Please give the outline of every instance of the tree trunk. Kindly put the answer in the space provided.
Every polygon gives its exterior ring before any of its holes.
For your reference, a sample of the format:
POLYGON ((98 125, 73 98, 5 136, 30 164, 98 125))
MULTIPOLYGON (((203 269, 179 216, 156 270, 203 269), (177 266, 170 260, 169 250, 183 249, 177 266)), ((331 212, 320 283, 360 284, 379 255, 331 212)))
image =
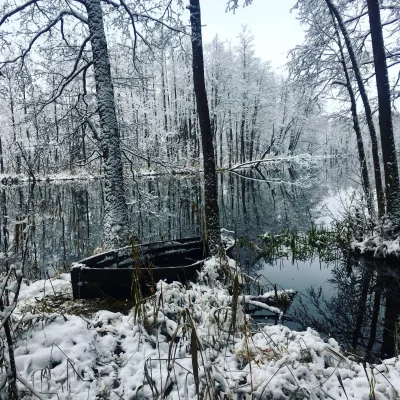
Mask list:
POLYGON ((127 238, 128 228, 128 211, 125 197, 120 142, 114 99, 114 94, 106 39, 103 22, 103 18, 100 0, 86 0, 86 7, 88 15, 88 21, 91 38, 97 97, 99 112, 101 131, 101 144, 104 162, 105 184, 104 190, 105 194, 104 241, 104 247, 109 248, 123 244, 127 238))
POLYGON ((351 110, 353 122, 353 127, 356 134, 358 152, 363 186, 367 202, 368 211, 373 218, 375 216, 375 212, 373 204, 373 200, 366 161, 364 146, 363 140, 358 117, 356 100, 348 70, 339 33, 333 13, 331 11, 331 14, 340 52, 342 66, 346 80, 346 86, 349 96, 351 104, 351 110))
POLYGON ((235 145, 236 149, 235 154, 235 163, 238 163, 239 161, 239 146, 238 129, 238 123, 239 122, 235 121, 235 145))
POLYGON ((219 151, 220 167, 222 170, 223 166, 223 130, 225 130, 221 127, 219 134, 219 151))
POLYGON ((242 105, 241 123, 240 128, 240 162, 243 163, 246 161, 245 152, 245 130, 246 118, 245 107, 246 107, 245 103, 246 97, 245 92, 244 95, 242 105))
POLYGON ((383 162, 384 164, 386 207, 387 214, 391 218, 394 225, 394 230, 398 230, 400 219, 400 192, 399 175, 393 129, 390 90, 383 35, 379 6, 379 0, 367 0, 370 28, 374 58, 375 72, 378 97, 379 119, 383 162))
POLYGON ((344 22, 338 10, 331 0, 325 0, 330 11, 334 14, 345 41, 350 58, 362 101, 364 106, 367 123, 371 139, 372 152, 374 168, 375 181, 378 203, 378 217, 382 217, 385 213, 385 203, 380 166, 378 143, 375 127, 373 121, 372 113, 362 77, 352 44, 344 22))
POLYGON ((4 168, 3 153, 1 137, 0 138, 0 173, 3 174, 4 174, 4 168))
MULTIPOLYGON (((231 106, 229 106, 228 117, 229 115, 229 138, 227 139, 228 147, 229 167, 230 168, 232 167, 233 149, 233 136, 232 119, 231 106)), ((230 97, 229 91, 228 94, 228 101, 230 97)))
POLYGON ((365 316, 366 311, 366 307, 368 296, 369 285, 371 280, 371 272, 367 270, 361 279, 361 292, 359 296, 358 304, 355 317, 355 326, 352 339, 352 350, 356 351, 359 339, 362 333, 363 324, 365 316))
POLYGON ((254 145, 256 132, 257 130, 256 125, 257 121, 259 104, 259 101, 258 94, 255 99, 254 112, 253 110, 252 121, 252 128, 250 134, 250 142, 249 147, 250 145, 249 152, 249 160, 253 160, 254 158, 254 145))
POLYGON ((17 140, 16 129, 15 110, 14 97, 13 95, 11 82, 11 78, 9 78, 9 100, 10 104, 11 118, 13 134, 13 140, 14 142, 17 140))
POLYGON ((200 4, 199 0, 190 0, 190 19, 192 31, 191 42, 192 40, 194 90, 196 97, 202 141, 204 172, 204 194, 206 229, 207 241, 209 253, 213 255, 217 254, 221 242, 220 233, 219 217, 218 196, 215 157, 209 110, 205 86, 201 23, 200 4))

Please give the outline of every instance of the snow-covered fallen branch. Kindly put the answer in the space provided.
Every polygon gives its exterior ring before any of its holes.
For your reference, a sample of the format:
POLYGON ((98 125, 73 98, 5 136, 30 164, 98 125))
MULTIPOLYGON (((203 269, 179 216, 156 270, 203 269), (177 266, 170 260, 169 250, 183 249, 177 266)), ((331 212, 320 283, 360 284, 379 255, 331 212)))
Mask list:
POLYGON ((231 173, 236 175, 247 180, 259 182, 263 182, 267 184, 280 184, 284 185, 295 186, 305 188, 311 187, 315 180, 315 178, 311 174, 307 174, 296 180, 292 181, 286 180, 279 178, 267 178, 263 177, 259 178, 242 174, 232 170, 231 173))
POLYGON ((229 167, 229 171, 234 171, 238 169, 243 169, 252 168, 263 164, 274 163, 292 163, 305 166, 310 166, 314 164, 318 160, 331 158, 334 156, 313 156, 309 154, 299 154, 301 155, 266 158, 257 160, 253 160, 238 164, 235 165, 230 168, 229 167))

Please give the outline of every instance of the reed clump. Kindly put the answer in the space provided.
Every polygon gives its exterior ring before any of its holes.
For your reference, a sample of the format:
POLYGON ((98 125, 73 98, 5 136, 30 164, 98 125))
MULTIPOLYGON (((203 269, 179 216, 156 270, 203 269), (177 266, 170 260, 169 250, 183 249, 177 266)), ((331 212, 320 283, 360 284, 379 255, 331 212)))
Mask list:
POLYGON ((339 259, 345 244, 343 240, 342 233, 336 230, 327 229, 323 227, 319 228, 313 226, 305 233, 300 233, 294 230, 287 229, 279 234, 268 232, 260 236, 261 242, 260 246, 253 244, 253 247, 257 248, 266 261, 271 263, 283 257, 291 258, 293 262, 297 260, 302 261, 315 259, 317 257, 322 261, 331 262, 339 259))

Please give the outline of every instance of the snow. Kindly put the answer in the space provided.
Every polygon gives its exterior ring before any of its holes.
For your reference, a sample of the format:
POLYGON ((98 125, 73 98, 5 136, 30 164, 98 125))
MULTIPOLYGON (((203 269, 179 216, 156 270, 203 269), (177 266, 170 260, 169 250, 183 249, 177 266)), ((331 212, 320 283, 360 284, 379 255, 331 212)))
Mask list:
POLYGON ((378 258, 392 258, 397 261, 400 257, 400 237, 394 238, 396 239, 386 240, 379 235, 375 236, 369 237, 361 241, 354 240, 351 244, 351 248, 360 254, 364 254, 371 255, 378 258))
POLYGON ((318 204, 316 206, 314 212, 318 216, 314 223, 318 226, 331 227, 333 222, 344 218, 346 214, 349 210, 362 203, 360 194, 355 188, 350 187, 345 189, 335 190, 334 194, 331 194, 325 198, 318 204))
MULTIPOLYGON (((77 181, 89 181, 93 180, 104 179, 104 176, 99 174, 95 174, 85 170, 80 170, 73 173, 71 172, 63 172, 51 174, 42 174, 42 173, 35 175, 36 182, 54 182, 77 181)), ((147 169, 143 168, 134 174, 137 177, 155 177, 165 175, 196 175, 203 171, 198 169, 180 166, 177 166, 171 170, 166 168, 158 170, 147 169)), ((27 175, 12 173, 5 174, 0 174, 0 185, 20 184, 25 184, 32 181, 32 178, 27 175)))
POLYGON ((63 273, 65 274, 60 274, 58 278, 50 280, 49 279, 34 281, 36 282, 24 282, 22 283, 19 295, 19 306, 21 307, 22 304, 26 305, 42 298, 47 295, 54 295, 54 293, 67 293, 71 292, 70 274, 63 273))
POLYGON ((356 222, 360 223, 361 227, 359 235, 362 237, 355 238, 351 241, 350 248, 358 254, 362 254, 375 258, 386 258, 396 262, 400 257, 400 237, 391 238, 389 239, 385 238, 385 231, 390 232, 392 227, 390 221, 385 220, 376 226, 373 232, 365 226, 366 233, 362 231, 362 224, 366 224, 370 217, 366 208, 360 191, 350 187, 349 188, 335 192, 335 194, 328 196, 316 206, 313 212, 318 216, 315 221, 315 224, 329 229, 338 221, 343 225, 349 218, 353 218, 353 231, 356 226, 356 222))
MULTIPOLYGON (((238 305, 235 331, 231 326, 232 296, 222 285, 215 281, 220 260, 213 258, 208 261, 197 282, 185 286, 178 282, 171 283, 159 282, 155 293, 127 315, 117 312, 97 311, 89 318, 77 315, 67 309, 57 309, 32 313, 38 300, 56 293, 71 294, 70 274, 62 274, 56 279, 39 281, 21 286, 18 306, 13 315, 13 327, 19 322, 15 351, 20 389, 28 394, 26 398, 35 398, 21 382, 29 383, 44 399, 151 399, 164 396, 169 399, 197 399, 192 352, 195 337, 198 349, 198 374, 200 381, 200 391, 205 388, 212 398, 224 398, 224 392, 229 399, 293 398, 295 393, 302 398, 369 399, 371 390, 369 382, 375 381, 375 399, 395 399, 400 389, 400 361, 395 359, 385 360, 380 365, 361 364, 344 356, 333 337, 326 342, 312 328, 300 333, 281 325, 259 327, 251 322, 238 305)), ((264 298, 275 297, 275 292, 267 292, 264 298)), ((236 269, 234 261, 229 259, 230 268, 236 269)), ((240 304, 247 299, 239 298, 240 304)))
POLYGON ((189 167, 185 166, 180 166, 174 166, 172 170, 169 169, 171 168, 155 169, 142 168, 136 172, 136 177, 156 177, 162 175, 197 175, 203 171, 198 168, 189 167))
MULTIPOLYGON (((85 181, 99 179, 103 177, 100 175, 92 174, 84 170, 74 173, 67 172, 55 174, 49 174, 45 175, 41 174, 35 175, 35 180, 38 182, 53 182, 76 181, 85 181)), ((26 175, 18 174, 0 174, 0 186, 3 185, 23 183, 31 182, 32 178, 26 175)))

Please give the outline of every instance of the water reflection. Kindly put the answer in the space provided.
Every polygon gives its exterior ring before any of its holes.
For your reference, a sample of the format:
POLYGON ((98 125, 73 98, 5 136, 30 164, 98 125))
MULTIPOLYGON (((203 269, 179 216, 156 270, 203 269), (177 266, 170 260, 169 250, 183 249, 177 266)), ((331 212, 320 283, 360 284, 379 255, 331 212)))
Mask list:
MULTIPOLYGON (((15 228, 7 221, 28 215, 32 218, 32 228, 29 232, 29 260, 40 269, 58 269, 72 261, 92 253, 102 242, 104 204, 103 181, 76 183, 43 183, 32 186, 1 186, 0 206, 3 217, 0 222, 2 231, 1 244, 4 250, 15 238, 15 228)), ((269 230, 276 232, 286 227, 293 227, 304 231, 310 224, 313 217, 311 210, 321 201, 327 189, 332 183, 321 169, 294 169, 286 165, 262 170, 263 177, 269 181, 258 179, 259 174, 254 171, 245 171, 246 178, 228 173, 219 174, 220 192, 221 226, 237 232, 238 236, 247 236, 252 238, 269 230), (309 183, 304 187, 298 183, 306 176, 309 183)), ((147 241, 200 235, 202 220, 201 212, 202 206, 201 176, 186 177, 168 176, 164 177, 135 179, 127 181, 127 197, 129 206, 131 231, 142 241, 147 241)), ((331 177, 336 174, 331 170, 331 177)))
POLYGON ((335 262, 325 263, 318 260, 297 262, 292 264, 291 260, 280 260, 272 266, 260 260, 258 264, 259 272, 278 284, 300 291, 289 311, 291 321, 287 323, 291 328, 303 330, 310 326, 327 338, 332 337, 336 339, 346 351, 364 357, 370 361, 376 361, 378 357, 383 358, 394 357, 397 353, 398 340, 397 333, 400 310, 400 271, 382 261, 378 263, 363 258, 344 256, 335 262))

